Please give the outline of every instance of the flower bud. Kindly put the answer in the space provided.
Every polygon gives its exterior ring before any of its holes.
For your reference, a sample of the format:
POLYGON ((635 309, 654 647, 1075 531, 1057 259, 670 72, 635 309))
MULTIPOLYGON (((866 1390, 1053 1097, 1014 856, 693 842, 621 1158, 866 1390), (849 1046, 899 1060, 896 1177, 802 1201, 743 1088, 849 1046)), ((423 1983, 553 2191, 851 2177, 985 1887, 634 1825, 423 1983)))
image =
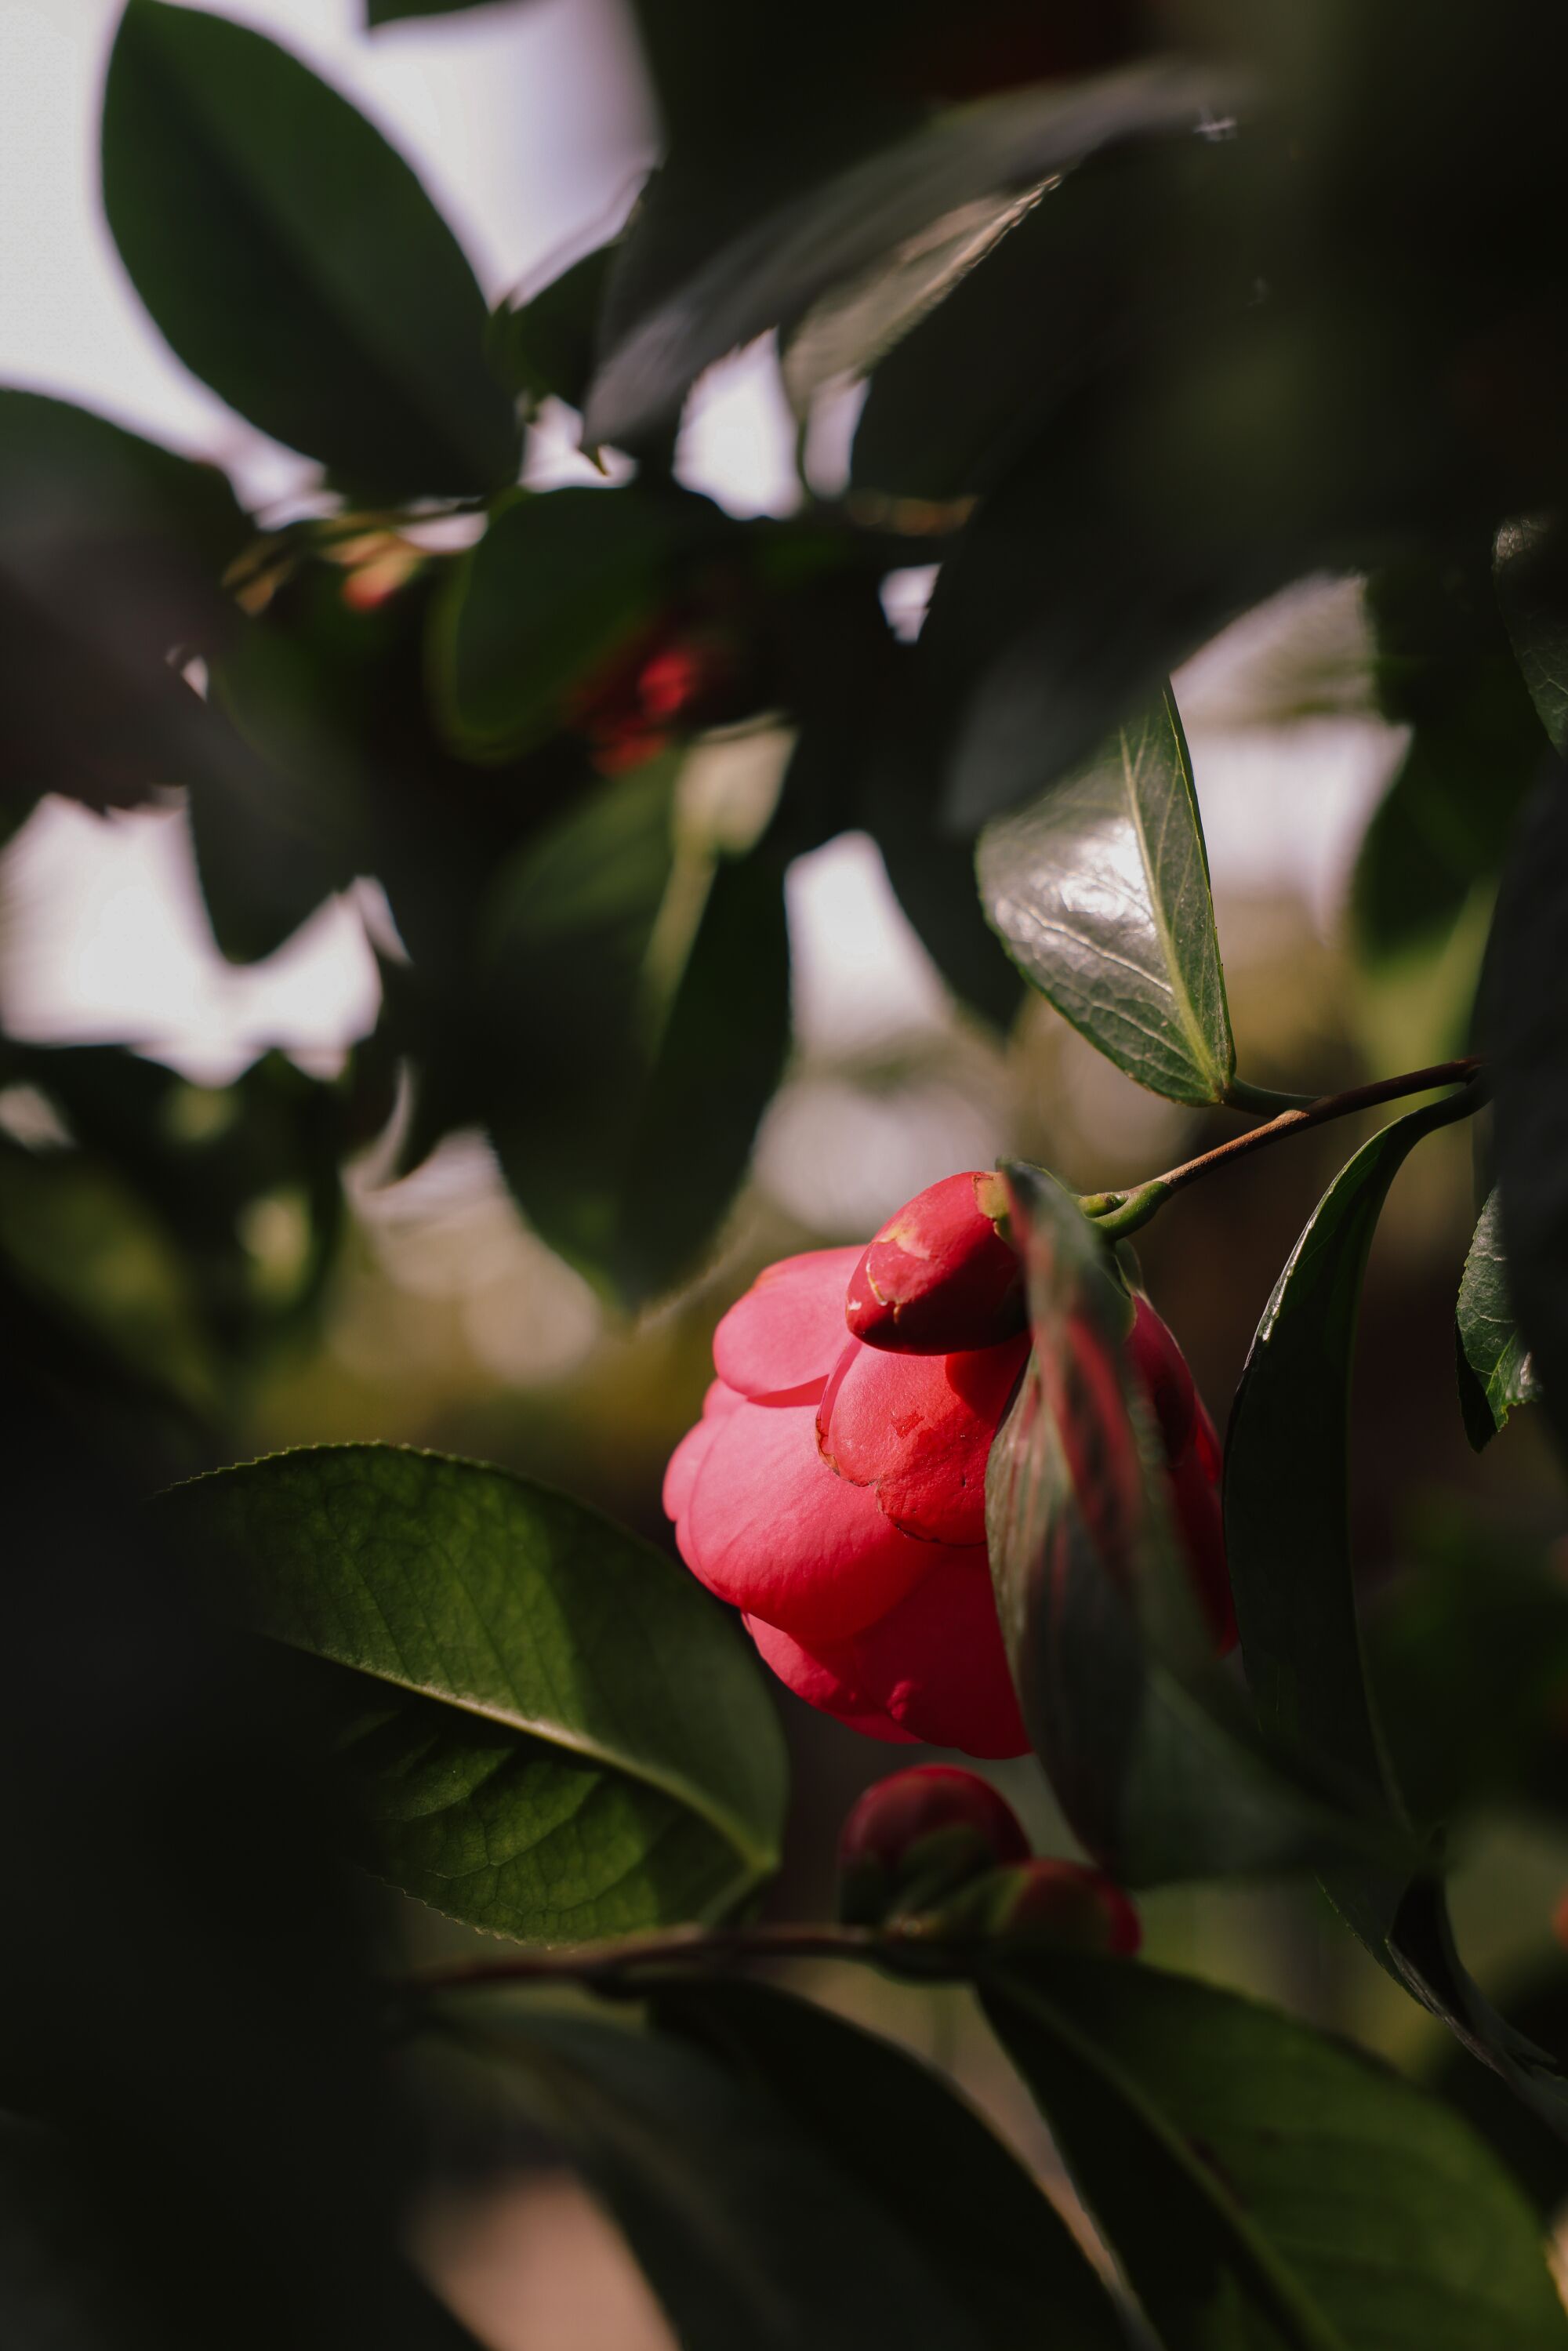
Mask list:
POLYGON ((845 1311, 850 1332, 862 1343, 899 1353, 935 1354, 978 1350, 1006 1340, 1024 1329, 1027 1314, 1022 1261, 1008 1236, 1008 1204, 1001 1178, 993 1171, 975 1171, 952 1176, 925 1189, 888 1221, 867 1247, 848 1284, 845 1311))
POLYGON ((865 1790, 846 1819, 840 1839, 840 1916, 850 1924, 872 1924, 928 1909, 973 1878, 1029 1856, 1029 1843, 1011 1808, 988 1782, 964 1769, 945 1765, 924 1765, 894 1774, 865 1790))
POLYGON ((990 1872, 970 1883, 929 1922, 931 1933, 962 1938, 984 1937, 1120 1957, 1134 1956, 1142 1943, 1142 1928, 1135 1908, 1121 1887, 1099 1869, 1061 1858, 1038 1858, 990 1872))

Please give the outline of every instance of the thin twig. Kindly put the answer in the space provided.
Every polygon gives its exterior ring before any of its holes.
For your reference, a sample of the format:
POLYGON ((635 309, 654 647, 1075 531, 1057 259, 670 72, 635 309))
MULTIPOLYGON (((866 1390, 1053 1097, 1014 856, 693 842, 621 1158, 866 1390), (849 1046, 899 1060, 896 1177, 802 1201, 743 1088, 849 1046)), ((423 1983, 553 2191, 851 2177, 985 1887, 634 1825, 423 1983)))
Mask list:
POLYGON ((839 1958, 898 1966, 900 1954, 912 1960, 918 1950, 929 1964, 934 1947, 931 1938, 897 1928, 879 1929, 846 1926, 781 1924, 723 1928, 683 1928, 656 1934, 463 1962, 424 1970, 404 1980, 399 1990, 423 1995, 444 1994, 484 1986, 557 1982, 602 1985, 668 1967, 710 1967, 781 1959, 839 1958))
MULTIPOLYGON (((1088 1196, 1079 1203, 1106 1235, 1116 1239, 1137 1229, 1152 1217, 1169 1196, 1222 1166, 1296 1133, 1400 1098, 1449 1085, 1474 1088, 1481 1075, 1481 1063, 1477 1057, 1464 1057, 1341 1092, 1291 1109, 1140 1185, 1123 1191, 1088 1196)), ((1485 1095, 1478 1092, 1477 1105, 1485 1095)))

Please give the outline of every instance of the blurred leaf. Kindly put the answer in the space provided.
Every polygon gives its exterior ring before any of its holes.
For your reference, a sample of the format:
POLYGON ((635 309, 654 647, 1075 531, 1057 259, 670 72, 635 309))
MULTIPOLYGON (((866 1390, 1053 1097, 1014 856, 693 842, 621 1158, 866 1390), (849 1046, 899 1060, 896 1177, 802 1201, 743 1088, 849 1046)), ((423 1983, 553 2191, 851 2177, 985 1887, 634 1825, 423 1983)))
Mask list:
POLYGON ((587 1274, 633 1304, 665 1290, 694 1263, 745 1174, 757 1125, 780 1075, 789 1033, 789 954, 780 865, 765 852, 731 861, 675 832, 674 767, 668 759, 599 787, 520 853, 494 903, 489 944, 488 1122, 506 1177, 534 1228, 587 1274))
POLYGON ((485 298, 459 246, 409 167, 355 110, 281 47, 239 24, 160 0, 129 0, 110 64, 103 118, 104 202, 112 233, 138 292, 180 358, 254 424, 323 464, 340 480, 375 495, 463 496, 494 490, 516 477, 519 438, 510 400, 485 362, 485 298))
POLYGON ((631 442, 676 413, 689 384, 706 366, 775 325, 797 318, 829 289, 892 256, 905 240, 966 205, 1037 183, 1117 139, 1196 122, 1206 110, 1232 96, 1215 69, 1155 58, 1091 80, 1006 95, 947 116, 827 181, 749 228, 617 336, 611 321, 606 354, 590 392, 584 428, 593 443, 631 442))
MULTIPOLYGON (((937 2238, 890 2195, 887 2164, 867 2169, 862 2133, 840 2144, 861 2048, 870 2049, 874 2079, 907 2106, 906 2076, 914 2075, 928 2165, 989 2158, 992 2187, 1003 2180, 1043 2237, 1030 2265, 1037 2276, 1061 2269, 1092 2319, 1098 2289, 1076 2249, 1012 2161, 957 2102, 890 2047, 824 2019, 830 2049, 852 2052, 840 2101, 819 2117, 810 2095, 780 2096, 767 2073, 682 2037, 637 2033, 613 2024, 509 2006, 501 2018, 448 2006, 441 2020, 453 2042, 502 2074, 497 2084, 566 2147, 620 2224, 687 2351, 733 2351, 737 2343, 861 2351, 870 2342, 897 2342, 921 2351, 977 2351, 1018 2338, 997 2334, 965 2271, 963 2220, 951 2214, 937 2238)), ((820 2073, 828 2054, 810 2031, 818 2011, 787 2025, 801 2063, 820 2073)), ((1100 2331, 1061 2329, 1062 2346, 1114 2345, 1117 2331, 1104 2304, 1100 2331)), ((714 1985, 719 2016, 732 1988, 714 1985)), ((769 2007, 797 2007, 775 1994, 769 2007)))
MULTIPOLYGON (((221 469, 177 455, 69 402, 16 389, 0 388, 0 563, 32 589, 58 584, 61 570, 79 581, 81 572, 134 561, 142 598, 181 590, 197 607, 215 605, 218 577, 246 544, 252 528, 221 469)), ((173 633, 189 627, 190 614, 181 613, 173 633)))
POLYGON ((1035 2095, 1078 2187, 1167 2351, 1225 2351, 1254 2342, 1293 2351, 1485 2351, 1568 2343, 1568 2323, 1547 2266, 1535 2214, 1488 2147, 1437 2101, 1347 2044, 1228 1991, 1139 1965, 1063 1957, 994 1970, 983 1988, 988 2015, 1035 2095))
POLYGON ((476 6, 500 4, 500 0, 365 0, 365 23, 369 29, 397 21, 465 12, 476 6))
POLYGON ((1560 756, 1568 754, 1568 579, 1563 576, 1564 551, 1561 530, 1537 523, 1509 524, 1499 535, 1495 553, 1498 598, 1525 684, 1549 739, 1560 756))
POLYGON ((1015 1164, 1005 1167, 1016 1235, 1028 1265, 1035 1353, 1019 1394, 992 1447, 987 1479, 987 1537, 1001 1624, 1030 1734, 1073 1831, 1101 1864, 1130 1885, 1274 1870, 1368 1846, 1366 1826, 1285 1777, 1260 1750, 1228 1682, 1213 1664, 1213 1638, 1177 1549, 1161 1485, 1156 1441, 1127 1394, 1124 1344, 1132 1311, 1106 1246, 1067 1193, 1040 1171, 1015 1164))
POLYGON ((775 1867, 785 1787, 781 1741, 758 1670, 737 1634, 686 1572, 586 1507, 494 1468, 395 1448, 350 1445, 281 1455, 172 1488, 155 1506, 160 1529, 184 1547, 212 1594, 270 1638, 337 1669, 309 1677, 339 1783, 359 1811, 353 1851, 369 1868, 453 1916, 500 1934, 553 1941, 727 1912, 775 1867))
POLYGON ((502 304, 491 317, 487 348, 497 374, 513 392, 535 406, 551 395, 581 411, 595 360, 599 318, 615 248, 606 245, 579 259, 523 304, 502 304))
POLYGON ((976 852, 980 892, 988 917, 1024 976, 1097 1048, 1136 1081, 1177 1102, 1202 1103, 1224 1101, 1236 1063, 1191 760, 1169 688, 1158 707, 1126 724, 1083 770, 1059 782, 1028 810, 988 826, 976 852))
POLYGON ((1395 1971, 1414 1997, 1448 2025, 1462 2047, 1498 2075, 1519 2100, 1558 2138, 1568 2140, 1568 2074, 1556 2057, 1542 2048, 1498 2011, 1466 1970, 1456 1949, 1443 1886, 1435 1878, 1414 1879, 1400 1907, 1387 1946, 1395 1971))
MULTIPOLYGON (((407 2268, 399 2244, 417 2168, 412 2121, 392 2089, 365 1920, 325 1845, 325 1791, 290 1750, 253 1657, 193 1611, 130 1490, 104 1468, 95 1397, 53 1361, 8 1343, 0 1364, 0 1505, 6 1559, 47 1562, 47 1571, 0 1580, 4 1646, 19 1669, 0 1727, 0 1841, 29 1893, 0 1907, 0 2065, 8 2105, 39 2127, 16 2196, 5 2193, 1 2304, 18 2287, 15 2249, 68 2264, 62 2284, 80 2298, 100 2273, 112 2298, 114 2351, 201 2351, 218 2335, 234 2351, 333 2351, 360 2339, 396 2351, 457 2351, 470 2340, 407 2268), (111 1945, 114 1997, 105 1996, 105 1949, 111 1945)), ((21 2322, 5 2332, 20 2347, 71 2339, 21 2322)), ((7 1341, 26 1337, 6 1286, 7 1341)))
POLYGON ((528 746, 561 724, 576 692, 661 610, 682 567, 734 529, 709 501, 683 493, 630 486, 620 490, 568 488, 538 495, 523 493, 498 507, 483 538, 458 567, 441 613, 434 645, 435 674, 445 722, 456 746, 475 758, 497 759, 528 746))
POLYGON ((1051 2343, 1066 2351, 1115 2351, 1124 2342, 1121 2321, 1103 2284, 1051 2205, 1013 2154, 936 2074, 889 2042, 788 1992, 738 1979, 664 1986, 652 1999, 652 2017, 659 2028, 701 2044, 742 2083, 778 2103, 784 2116, 852 2175, 858 2189, 894 2219, 936 2273, 941 2290, 968 2316, 976 2341, 1000 2351, 1030 2340, 1049 2311, 1051 2343))
POLYGON ((1249 133, 1221 142, 1183 135, 1134 144, 1090 160, 1053 184, 896 345, 877 360, 853 438, 851 493, 946 502, 985 492, 1042 431, 1065 398, 1107 362, 1180 324, 1189 329, 1215 303, 1245 299, 1254 287, 1260 261, 1250 246, 1259 207, 1230 200, 1239 178, 1250 173, 1249 133))
POLYGON ((1443 935, 1499 870, 1512 822, 1540 764, 1542 734, 1498 609, 1489 543, 1471 538, 1375 573, 1367 586, 1367 606, 1376 632, 1375 674, 1384 714, 1414 729, 1408 752, 1367 830, 1353 879, 1350 911, 1361 951, 1376 960, 1443 935))
POLYGON ((1513 1407, 1538 1401, 1540 1393, 1531 1358, 1522 1345, 1509 1301, 1507 1270, 1502 1251, 1500 1207, 1495 1187, 1486 1201, 1468 1253, 1457 1303, 1458 1367, 1461 1403, 1469 1440, 1478 1452, 1504 1426, 1513 1407))
POLYGON ((1497 1527, 1458 1511, 1445 1495, 1405 1539, 1403 1571, 1379 1588, 1365 1610, 1364 1633, 1370 1677, 1401 1790, 1418 1821, 1436 1824, 1478 1808, 1522 1806, 1553 1819, 1568 1819, 1568 1754, 1563 1737, 1563 1695, 1568 1688, 1568 1585, 1537 1548, 1521 1546, 1497 1527))
POLYGON ((1510 1294, 1522 1344, 1529 1353, 1546 1414, 1561 1447, 1568 1447, 1568 962, 1563 951, 1568 930, 1568 772, 1555 762, 1521 819, 1501 882, 1488 950, 1483 994, 1485 1045, 1495 1071, 1496 1175, 1510 1294))
MULTIPOLYGON (((1568 2194, 1568 2145, 1512 2093, 1495 2071, 1474 2063, 1469 2052, 1450 2042, 1428 2085, 1489 2143, 1534 2205, 1544 2229, 1549 2229, 1568 2194)), ((1549 2046, 1568 2048, 1568 1973, 1559 1954, 1549 1968, 1511 1991, 1505 2005, 1509 2027, 1549 2046)))

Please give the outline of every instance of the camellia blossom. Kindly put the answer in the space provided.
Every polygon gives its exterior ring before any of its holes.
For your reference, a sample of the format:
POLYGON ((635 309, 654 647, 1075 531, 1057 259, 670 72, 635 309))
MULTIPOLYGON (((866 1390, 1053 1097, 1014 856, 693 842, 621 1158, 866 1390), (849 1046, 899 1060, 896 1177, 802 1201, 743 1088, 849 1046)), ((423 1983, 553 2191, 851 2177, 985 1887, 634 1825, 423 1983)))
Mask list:
MULTIPOLYGON (((1029 1747, 995 1609, 984 1528, 988 1457, 1029 1354, 1011 1266, 998 1263, 999 1202, 993 1176, 951 1177, 908 1205, 870 1248, 813 1250, 767 1268, 720 1322, 713 1342, 716 1374, 699 1422, 674 1449, 664 1493, 683 1559, 710 1591, 738 1608, 764 1661, 801 1698, 883 1740, 924 1740, 987 1759, 1017 1756, 1029 1747), (915 1352, 971 1327, 990 1343, 915 1352), (895 1320, 883 1306, 896 1296, 908 1305, 895 1320), (853 1334, 871 1322, 876 1344, 853 1334)), ((1126 1349, 1161 1429, 1177 1525, 1219 1646, 1232 1639, 1218 1493, 1219 1446, 1174 1338, 1142 1299, 1126 1349)))

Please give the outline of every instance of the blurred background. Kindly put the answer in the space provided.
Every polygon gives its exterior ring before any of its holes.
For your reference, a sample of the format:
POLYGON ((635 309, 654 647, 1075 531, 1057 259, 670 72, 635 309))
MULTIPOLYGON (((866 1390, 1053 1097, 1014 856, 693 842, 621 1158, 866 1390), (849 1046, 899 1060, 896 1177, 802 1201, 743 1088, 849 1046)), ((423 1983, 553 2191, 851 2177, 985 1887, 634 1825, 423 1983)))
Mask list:
MULTIPOLYGON (((863 1238, 910 1194, 951 1171, 1021 1152, 1087 1190, 1145 1177, 1232 1130, 1137 1091, 1033 998, 1004 1037, 959 1008, 899 908, 871 839, 851 832, 797 860, 788 878, 795 1045, 744 1191, 700 1280, 636 1320, 622 1319, 524 1226, 478 1134, 451 1134, 414 1176, 394 1182, 384 1140, 352 1163, 349 1227, 319 1306, 251 1366, 238 1408, 242 1456, 295 1443, 377 1437, 478 1456, 544 1476, 664 1541, 663 1463, 701 1404, 714 1322, 764 1262, 792 1250, 863 1238)), ((1361 836, 1408 741, 1378 710, 1361 586, 1326 577, 1299 586, 1231 626, 1176 678, 1197 778, 1241 1066, 1253 1081, 1315 1092, 1462 1050, 1488 910, 1484 885, 1448 930, 1394 955, 1358 948, 1346 909, 1361 836)), ((169 1074, 168 1120, 205 1134, 250 1112, 240 1081, 270 1053, 325 1079, 376 1026, 386 912, 365 884, 326 906, 277 954, 246 968, 224 961, 210 935, 178 801, 104 815, 51 798, 39 805, 0 859, 0 1027, 21 1046, 128 1043, 169 1074)), ((224 10, 284 40, 350 97, 411 158, 465 242, 490 300, 547 280, 616 225, 654 154, 654 119, 632 26, 615 0, 538 0, 365 34, 357 0, 225 0, 224 10)), ((225 410, 171 355, 131 294, 98 205, 96 124, 115 0, 0 0, 0 79, 10 97, 0 221, 0 381, 71 398, 225 469, 271 524, 310 510, 312 469, 225 410)), ((1355 1515, 1375 1650, 1385 1616, 1396 1697, 1401 1595, 1413 1567, 1481 1543, 1543 1552, 1562 1537, 1556 1482, 1529 1414, 1479 1458, 1464 1445, 1453 1374, 1452 1301, 1476 1207, 1469 1137, 1448 1131, 1412 1161, 1375 1248, 1359 1364, 1355 1515)), ((668 2339, 628 2255, 579 2189, 547 2168, 478 2203, 455 2189, 429 2213, 425 2257, 496 2350, 631 2351, 668 2339)), ((1342 1124, 1195 1187, 1143 1237, 1146 1280, 1221 1422, 1271 1280, 1322 1188, 1366 1130, 1342 1124)), ((1144 1904, 1150 1956, 1272 1997, 1423 2068, 1448 2062, 1448 2042, 1374 1968, 1312 1892, 1164 1892, 1144 1904)), ((1552 1992, 1563 1960, 1551 1921, 1568 1866, 1552 1801, 1472 1823, 1453 1905, 1460 1945, 1489 1990, 1552 1992)), ((768 342, 710 371, 687 413, 674 470, 737 515, 787 514, 799 498, 793 425, 768 342)), ((1040 2124, 964 1999, 821 1967, 800 1971, 812 1990, 947 2067, 1035 2164, 1051 2164, 1040 2124)), ((850 1801, 892 1759, 779 1691, 796 1769, 791 1850, 769 1908, 805 1917, 831 1906, 832 1838, 850 1801)), ((180 1320, 147 1234, 95 1216, 91 1200, 50 1210, 38 1246, 89 1252, 92 1280, 178 1370, 180 1320)), ((310 1240, 308 1206, 288 1169, 245 1206, 239 1238, 259 1287, 289 1283, 310 1240)), ((0 1090, 0 1128, 43 1162, 70 1146, 51 1102, 22 1073, 0 1090)), ((563 409, 534 426, 526 480, 597 482, 563 409)), ((814 419, 806 465, 819 493, 841 486, 856 396, 845 392, 814 419)), ((1043 1851, 1072 1849, 1032 1762, 994 1768, 1043 1851)), ((699 747, 724 790, 789 747, 757 730, 699 747)), ((462 1932, 412 1907, 390 1924, 418 1958, 462 1949, 462 1932)), ((888 612, 902 635, 918 632, 932 574, 912 568, 888 583, 888 612)), ((1552 1687, 1568 1750, 1568 1672, 1552 1687)))

